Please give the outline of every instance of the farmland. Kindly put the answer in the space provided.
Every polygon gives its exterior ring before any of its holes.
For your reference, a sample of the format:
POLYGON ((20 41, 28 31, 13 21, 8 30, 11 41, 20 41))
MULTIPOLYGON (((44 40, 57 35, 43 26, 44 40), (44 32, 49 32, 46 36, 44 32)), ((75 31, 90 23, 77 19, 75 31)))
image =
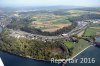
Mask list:
POLYGON ((94 36, 98 34, 100 34, 100 24, 94 24, 92 23, 89 28, 87 28, 85 32, 85 36, 94 36))
POLYGON ((68 17, 64 16, 60 16, 52 14, 45 14, 43 15, 39 15, 33 16, 33 19, 35 19, 35 21, 32 21, 32 22, 31 26, 42 30, 42 31, 53 32, 64 27, 67 27, 71 25, 71 23, 68 19, 68 17))

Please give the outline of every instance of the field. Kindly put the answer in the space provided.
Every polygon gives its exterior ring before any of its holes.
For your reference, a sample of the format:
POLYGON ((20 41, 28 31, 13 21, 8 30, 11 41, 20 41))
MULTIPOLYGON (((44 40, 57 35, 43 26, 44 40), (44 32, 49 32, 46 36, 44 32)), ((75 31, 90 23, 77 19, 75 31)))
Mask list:
POLYGON ((78 43, 75 43, 67 41, 64 43, 66 47, 72 51, 71 57, 74 56, 85 48, 89 46, 90 44, 86 41, 82 39, 81 40, 80 38, 78 43))
POLYGON ((85 48, 89 46, 90 44, 86 41, 82 39, 80 39, 78 43, 76 43, 74 47, 72 56, 74 56, 85 48))
POLYGON ((89 11, 77 10, 69 10, 66 12, 70 13, 70 16, 78 16, 89 13, 89 11))
POLYGON ((68 16, 78 16, 86 14, 100 14, 100 12, 93 11, 95 12, 91 11, 79 10, 68 10, 67 12, 71 14, 68 16))
POLYGON ((100 28, 99 24, 93 24, 88 28, 87 29, 85 32, 85 36, 93 36, 99 34, 100 34, 100 28))
POLYGON ((53 32, 64 27, 67 27, 71 25, 71 23, 66 16, 62 16, 51 14, 43 14, 39 15, 40 14, 33 16, 32 20, 33 19, 34 20, 31 25, 32 26, 36 28, 43 30, 41 31, 53 32))

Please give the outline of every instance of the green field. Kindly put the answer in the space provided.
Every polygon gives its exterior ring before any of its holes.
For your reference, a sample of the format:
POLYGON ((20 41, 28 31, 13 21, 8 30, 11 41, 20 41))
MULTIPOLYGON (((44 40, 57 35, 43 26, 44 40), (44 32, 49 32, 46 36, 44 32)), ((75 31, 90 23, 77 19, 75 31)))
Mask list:
POLYGON ((88 28, 85 33, 85 36, 91 36, 96 35, 96 30, 92 28, 88 28))
POLYGON ((67 19, 69 18, 63 17, 61 18, 59 18, 53 22, 51 23, 54 24, 67 24, 71 22, 67 19))
POLYGON ((76 43, 74 47, 72 56, 76 55, 78 53, 91 44, 88 43, 88 42, 82 39, 80 39, 78 43, 76 43))
POLYGON ((100 28, 99 30, 100 26, 99 28, 98 24, 93 24, 88 28, 86 30, 84 36, 95 36, 97 33, 98 31, 100 34, 100 28))
POLYGON ((71 16, 79 16, 84 14, 89 13, 89 11, 77 10, 69 10, 66 12, 70 13, 71 16))
POLYGON ((65 41, 64 43, 67 48, 69 49, 73 49, 74 47, 74 43, 69 41, 65 41))
POLYGON ((34 15, 32 19, 33 19, 33 21, 30 25, 34 27, 42 30, 42 31, 53 32, 64 27, 69 27, 67 26, 71 25, 71 23, 68 18, 67 16, 56 15, 52 14, 45 14, 43 15, 39 14, 41 15, 37 14, 39 15, 34 15))
POLYGON ((71 57, 75 55, 81 51, 85 48, 89 46, 90 44, 86 41, 82 39, 81 40, 80 38, 78 43, 69 42, 69 41, 64 42, 64 44, 70 51, 71 49, 72 55, 71 53, 71 57))

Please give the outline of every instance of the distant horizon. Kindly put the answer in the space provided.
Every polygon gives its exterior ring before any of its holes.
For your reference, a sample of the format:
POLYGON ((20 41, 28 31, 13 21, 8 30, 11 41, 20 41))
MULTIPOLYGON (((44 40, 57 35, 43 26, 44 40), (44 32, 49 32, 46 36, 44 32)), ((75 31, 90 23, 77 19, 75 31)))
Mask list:
POLYGON ((45 5, 43 6, 0 6, 0 7, 4 7, 4 8, 8 7, 15 8, 27 8, 27 7, 31 8, 35 8, 44 7, 42 8, 49 7, 59 7, 57 6, 62 7, 74 7, 79 8, 83 8, 87 7, 85 8, 92 7, 100 7, 100 6, 79 6, 67 5, 47 5, 49 6, 45 5))
POLYGON ((48 6, 60 6, 58 5, 63 6, 74 6, 87 7, 100 7, 100 0, 68 0, 70 1, 64 0, 0 0, 0 7, 38 7, 45 6, 43 7, 48 6))

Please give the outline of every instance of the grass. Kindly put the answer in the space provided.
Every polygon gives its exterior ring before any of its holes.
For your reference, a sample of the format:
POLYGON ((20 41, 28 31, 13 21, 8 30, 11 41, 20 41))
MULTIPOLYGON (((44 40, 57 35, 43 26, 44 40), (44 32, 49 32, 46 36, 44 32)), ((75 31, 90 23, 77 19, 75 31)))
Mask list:
POLYGON ((72 13, 79 13, 79 14, 83 13, 87 13, 88 11, 76 10, 70 10, 67 12, 72 13))
POLYGON ((70 16, 79 16, 84 14, 88 14, 89 12, 90 11, 78 10, 69 10, 66 12, 70 13, 70 16))
POLYGON ((85 48, 90 45, 88 42, 82 39, 81 40, 80 38, 78 43, 75 43, 67 41, 64 42, 65 46, 69 49, 73 49, 72 52, 72 53, 71 57, 75 55, 81 51, 85 48))
POLYGON ((58 28, 60 27, 54 26, 49 26, 43 27, 44 26, 40 27, 36 27, 42 30, 45 29, 51 29, 58 28))
POLYGON ((53 24, 67 24, 71 22, 66 18, 60 18, 55 21, 51 23, 53 24))
POLYGON ((98 31, 100 34, 100 30, 99 27, 100 29, 100 24, 97 24, 91 23, 89 28, 86 29, 84 36, 95 36, 98 31))
POLYGON ((95 30, 92 28, 88 28, 85 33, 85 36, 91 36, 96 35, 96 30, 95 30))
POLYGON ((82 39, 80 39, 78 43, 76 43, 74 47, 72 56, 76 55, 78 53, 91 44, 88 43, 88 42, 82 39))
POLYGON ((33 21, 30 25, 35 27, 36 28, 43 30, 41 31, 53 32, 64 27, 66 27, 72 24, 71 23, 70 21, 69 21, 67 16, 63 16, 53 15, 55 14, 51 15, 53 14, 47 14, 49 15, 45 14, 44 15, 40 15, 36 16, 33 17, 33 21))
POLYGON ((69 41, 65 41, 64 43, 67 48, 70 49, 74 48, 74 43, 69 41))

